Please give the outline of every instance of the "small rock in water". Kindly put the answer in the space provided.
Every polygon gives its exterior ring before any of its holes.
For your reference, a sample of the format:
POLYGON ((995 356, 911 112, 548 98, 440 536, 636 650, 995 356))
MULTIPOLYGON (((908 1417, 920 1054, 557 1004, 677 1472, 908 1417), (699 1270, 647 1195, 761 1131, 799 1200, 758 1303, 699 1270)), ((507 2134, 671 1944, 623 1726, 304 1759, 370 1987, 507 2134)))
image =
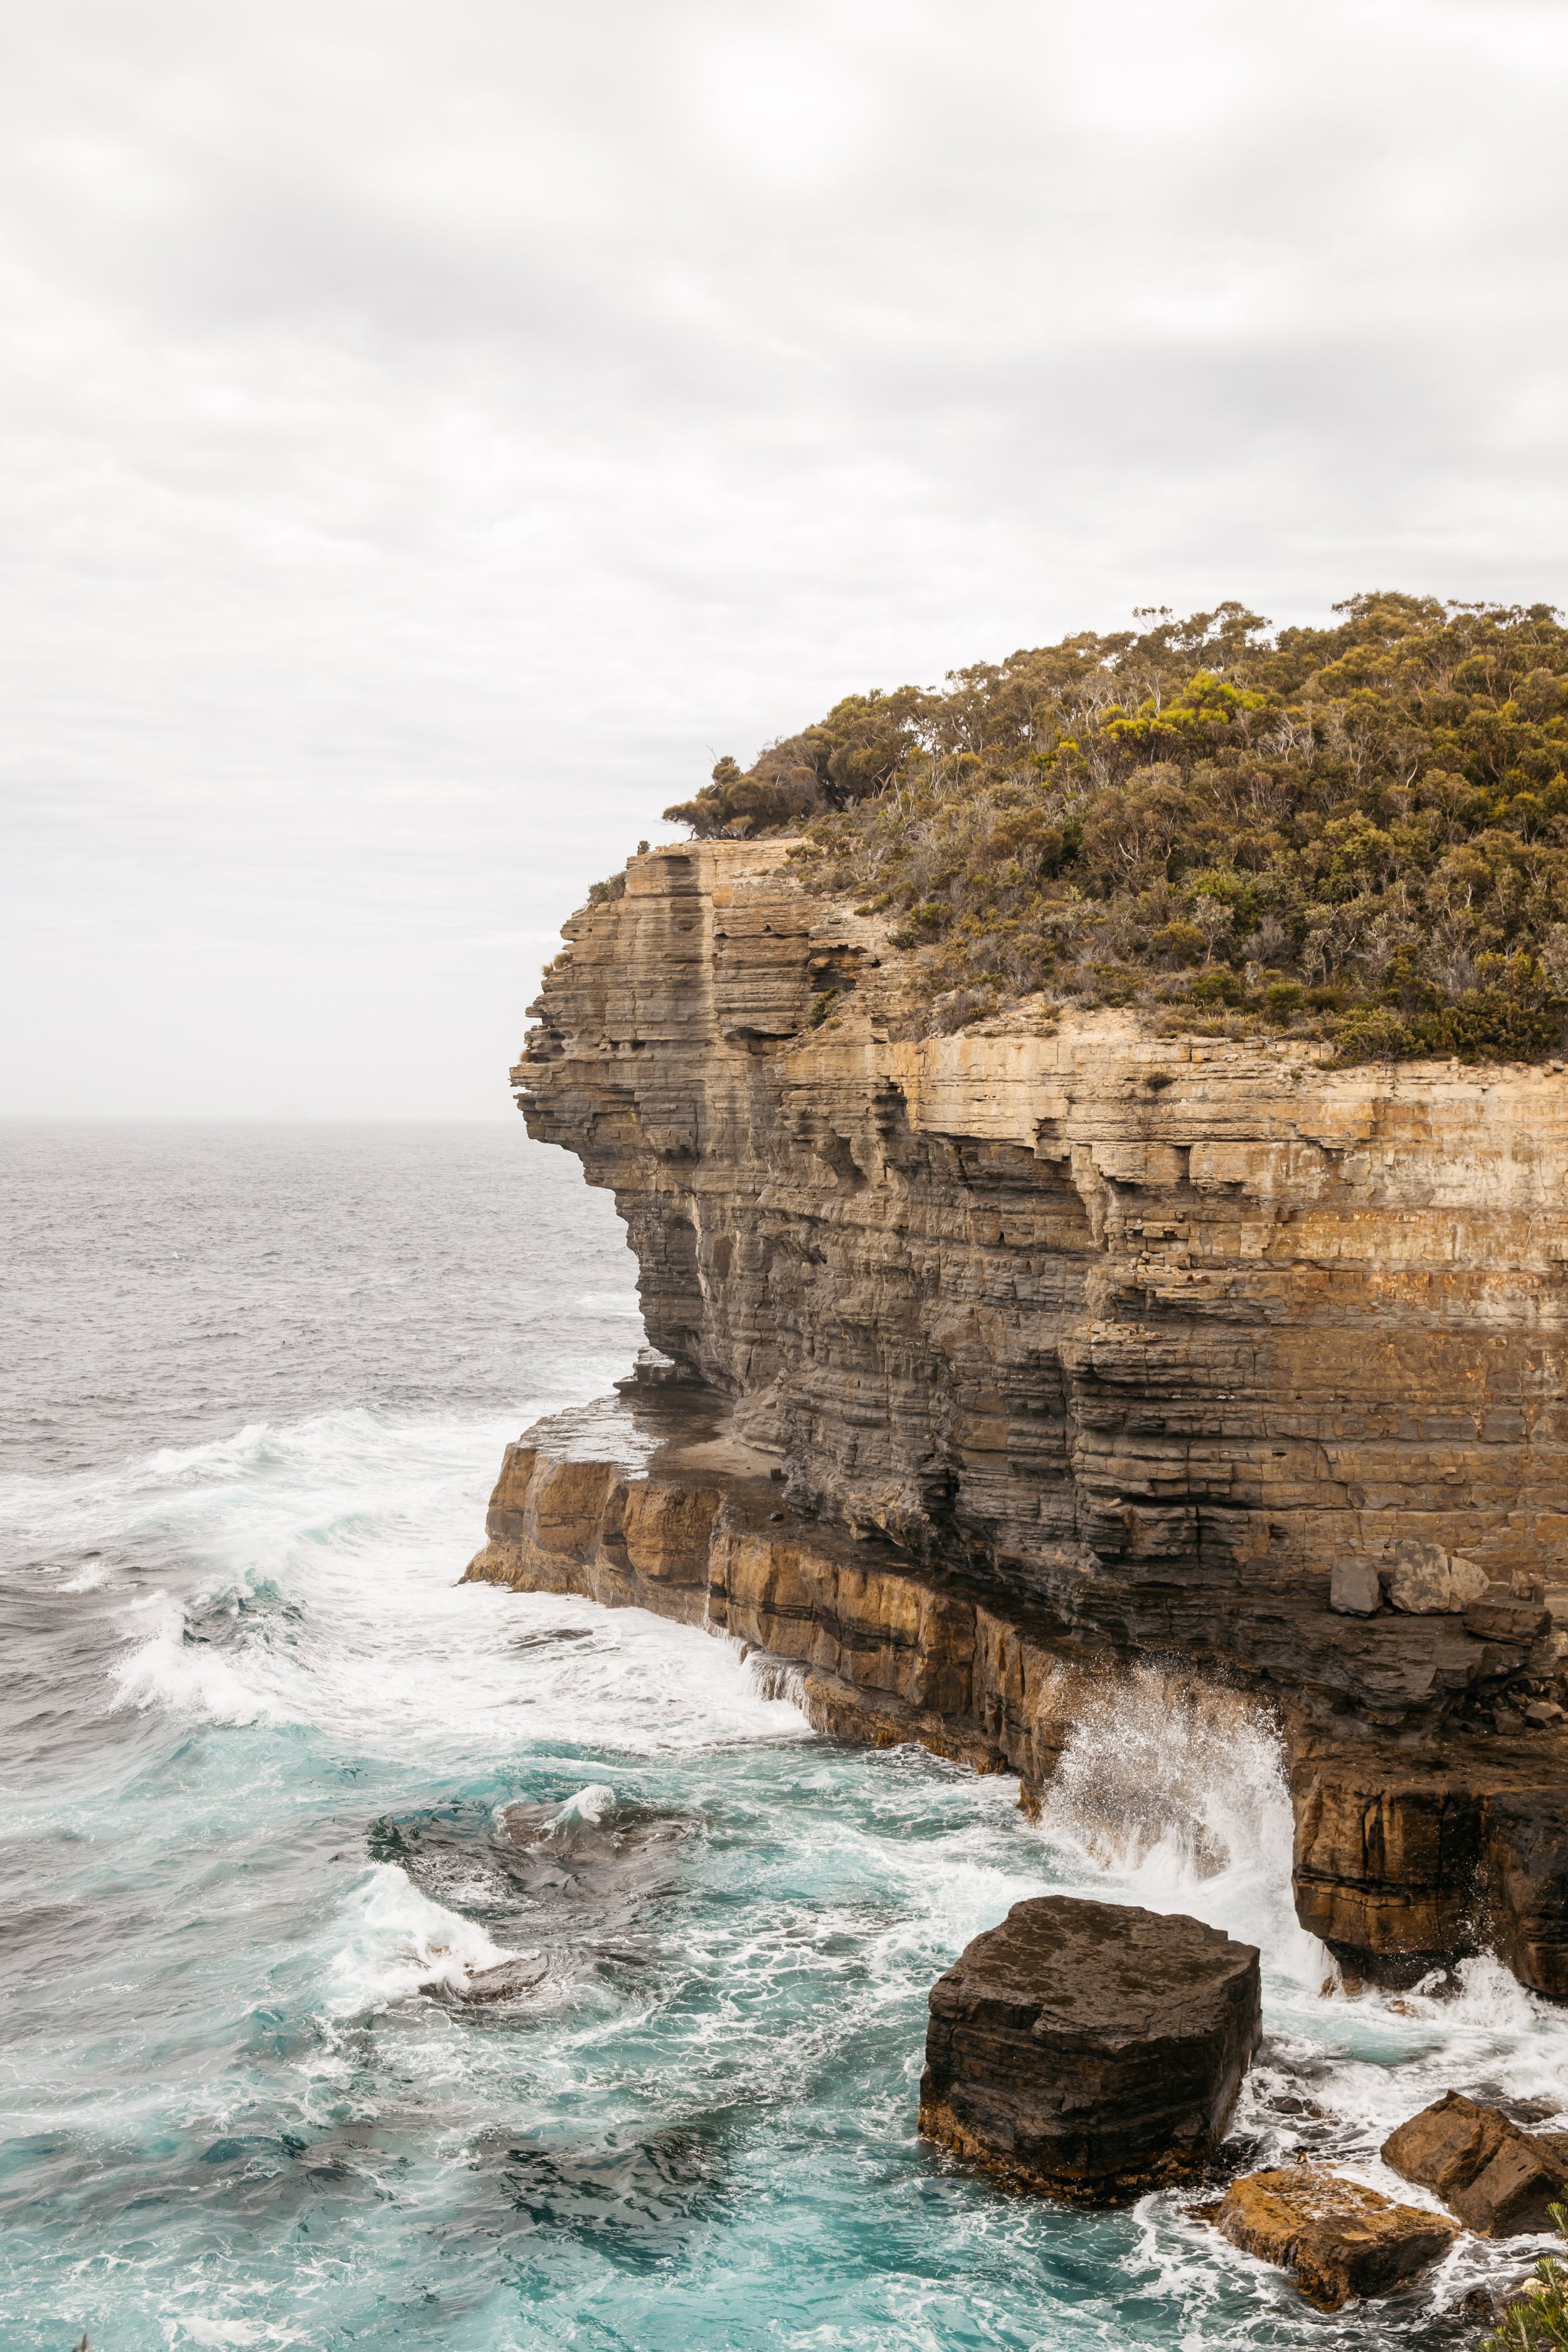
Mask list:
POLYGON ((1258 1952, 1192 1918, 1053 1895, 1016 1904, 1002 1925, 974 1939, 931 1990, 919 2127, 926 2137, 1023 2186, 1078 2202, 1115 2202, 1203 2172, 1212 2164, 1260 2036, 1258 1952))
POLYGON ((455 1997, 468 2004, 493 2002, 519 1996, 536 1988, 547 1974, 546 1961, 534 1955, 510 1959, 489 1969, 469 1972, 466 1985, 455 1997))
POLYGON ((1509 2100, 1502 2110, 1512 2122, 1528 2127, 1536 2124, 1549 2121, 1563 2111, 1568 2105, 1568 2097, 1546 2095, 1509 2100))
POLYGON ((1436 2192, 1460 2221, 1479 2234, 1499 2238, 1550 2229, 1549 2205, 1562 2200, 1568 2166, 1549 2137, 1530 2133, 1496 2108, 1483 2105, 1460 2094, 1451 2092, 1399 2127, 1383 2145, 1382 2158, 1405 2179, 1436 2192))
POLYGON ((1273 2113, 1287 2116, 1320 2120, 1327 2119, 1328 2111, 1310 2099, 1299 2095, 1287 2093, 1275 2095, 1264 2102, 1273 2113))
POLYGON ((1447 2251, 1459 2231, 1455 2222, 1419 2209, 1396 2203, 1373 2189, 1307 2164, 1259 2172, 1233 2182, 1220 2206, 1215 2226, 1237 2247, 1290 2272, 1302 2296, 1324 2311, 1337 2309, 1350 2299, 1385 2294, 1447 2251))

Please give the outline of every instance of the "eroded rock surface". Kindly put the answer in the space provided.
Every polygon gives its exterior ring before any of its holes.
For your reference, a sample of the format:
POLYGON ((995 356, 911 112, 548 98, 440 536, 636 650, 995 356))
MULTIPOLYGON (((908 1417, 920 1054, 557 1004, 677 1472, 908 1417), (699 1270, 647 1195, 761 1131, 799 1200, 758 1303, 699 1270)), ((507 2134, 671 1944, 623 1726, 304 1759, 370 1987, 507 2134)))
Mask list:
POLYGON ((1298 1886, 1308 1924, 1394 1972, 1495 1940, 1528 1983, 1568 1997, 1568 1736, 1556 1711, 1568 1603, 1568 1082, 1560 1070, 1429 1064, 1333 1071, 1317 1045, 1158 1036, 1132 1016, 1106 1012, 1047 1029, 1026 1012, 973 1035, 914 1037, 905 1017, 903 964, 879 921, 803 892, 782 843, 713 842, 632 860, 624 896, 574 919, 516 1077, 531 1133, 574 1150, 627 1220, 649 1336, 672 1375, 701 1385, 749 1463, 638 1484, 638 1465, 583 1458, 543 1493, 527 1444, 508 1459, 479 1574, 558 1584, 723 1623, 786 1655, 900 1736, 954 1736, 1045 1778, 1051 1741, 1021 1761, 1069 1677, 1152 1655, 1253 1691, 1280 1712, 1298 1759, 1298 1886), (770 1509, 750 1498, 774 1468, 770 1509))
MULTIPOLYGON (((708 1391, 674 1388, 641 1392, 542 1422, 507 1451, 488 1519, 488 1541, 466 1571, 469 1580, 577 1594, 611 1605, 637 1605, 737 1640, 761 1658, 821 1729, 879 1744, 914 1740, 984 1770, 1016 1769, 1033 1794, 1050 1781, 1070 1732, 1090 1701, 1114 1691, 1123 1664, 1069 1640, 1014 1596, 916 1565, 882 1538, 863 1538, 787 1507, 766 1460, 728 1435, 723 1412, 708 1391)), ((1161 1679, 1162 1699, 1204 1710, 1221 1734, 1247 1713, 1245 1697, 1171 1667, 1161 1679)))
POLYGON ((1370 2188, 1308 2165, 1250 2174, 1230 2185, 1215 2224, 1239 2249, 1290 2271, 1302 2295, 1322 2310, 1335 2310, 1351 2299, 1384 2294, 1447 2252, 1458 2233, 1456 2223, 1421 2209, 1392 2201, 1370 2188))
POLYGON ((976 1937, 932 1989, 919 2118, 922 2135, 1021 2185, 1077 2202, 1115 2202, 1200 2173, 1213 2162, 1260 2035, 1259 1953, 1187 1916, 1055 1896, 1016 1903, 1001 1926, 976 1937))

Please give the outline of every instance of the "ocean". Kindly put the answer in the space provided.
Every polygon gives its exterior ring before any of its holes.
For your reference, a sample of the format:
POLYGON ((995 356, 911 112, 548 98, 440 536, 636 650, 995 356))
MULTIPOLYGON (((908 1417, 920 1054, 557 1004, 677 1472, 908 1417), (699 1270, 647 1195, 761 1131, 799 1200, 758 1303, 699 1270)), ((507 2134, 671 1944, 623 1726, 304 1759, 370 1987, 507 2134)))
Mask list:
POLYGON ((1323 1996, 1331 1968, 1289 1906, 1289 1815, 1276 1744, 1261 1721, 1219 1735, 1151 1673, 1080 1725, 1041 1822, 1017 1810, 1017 1789, 909 1749, 861 1752, 818 1736, 726 1643, 634 1612, 460 1583, 505 1442, 534 1417, 604 1392, 641 1343, 632 1264, 612 1206, 565 1156, 495 1127, 9 1124, 2 1129, 4 1345, 0 1378, 5 2095, 0 2342, 24 2352, 183 2352, 183 2347, 443 2347, 443 2352, 968 2352, 968 2347, 1323 2347, 1468 2343, 1467 2292, 1523 2270, 1538 2247, 1466 2241, 1427 2278, 1372 2310, 1315 2315, 1282 2276, 1230 2250, 1173 2194, 1089 2215, 1005 2192, 921 2144, 913 2128, 928 1988, 966 1941, 1021 1897, 1056 1888, 1191 1912, 1262 1947, 1268 2039, 1234 2127, 1258 2163, 1307 2151, 1405 2197, 1375 2153, 1388 2129, 1442 2091, 1568 2098, 1568 2021, 1481 1958, 1454 1994, 1323 1996), (471 1973, 515 1954, 529 1990, 499 2007, 465 2001, 471 1973))

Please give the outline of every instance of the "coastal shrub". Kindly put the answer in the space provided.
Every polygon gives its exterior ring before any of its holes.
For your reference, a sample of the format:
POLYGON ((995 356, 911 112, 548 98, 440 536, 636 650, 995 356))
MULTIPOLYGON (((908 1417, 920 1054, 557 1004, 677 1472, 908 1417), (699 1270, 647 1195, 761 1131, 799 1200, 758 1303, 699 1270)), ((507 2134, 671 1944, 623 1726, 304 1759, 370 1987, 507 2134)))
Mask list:
POLYGON ((732 756, 719 759, 709 783, 692 800, 665 810, 666 820, 687 823, 700 838, 787 830, 824 810, 839 810, 883 792, 900 771, 923 698, 917 688, 904 688, 890 695, 877 692, 845 698, 820 722, 766 748, 750 770, 742 772, 732 756))
MULTIPOLYGON (((1480 2342, 1477 2352, 1568 2352, 1568 2271, 1559 2260, 1548 2255, 1541 2259, 1521 2297, 1511 2304, 1497 2329, 1480 2342)), ((1568 2212, 1561 2204, 1548 2208, 1559 2237, 1568 2237, 1568 2212)))
POLYGON ((1336 605, 1331 626, 1277 630, 1237 602, 1184 619, 1144 611, 1134 632, 1079 635, 952 673, 941 688, 847 697, 816 725, 770 745, 747 771, 727 757, 695 797, 665 812, 703 837, 798 834, 802 877, 890 917, 894 941, 914 954, 931 1025, 941 1029, 1037 995, 1056 1005, 1142 1004, 1161 1026, 1229 1034, 1303 1034, 1331 1038, 1344 1061, 1430 1055, 1525 1061, 1563 1052, 1568 1005, 1568 635, 1553 607, 1466 604, 1382 592, 1336 605))

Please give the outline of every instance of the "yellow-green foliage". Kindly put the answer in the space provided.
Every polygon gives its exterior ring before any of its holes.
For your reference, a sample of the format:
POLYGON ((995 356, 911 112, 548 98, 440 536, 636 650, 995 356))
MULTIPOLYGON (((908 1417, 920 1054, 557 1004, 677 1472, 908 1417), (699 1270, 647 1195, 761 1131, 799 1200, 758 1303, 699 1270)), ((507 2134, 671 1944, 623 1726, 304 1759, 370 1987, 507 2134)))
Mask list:
POLYGON ((726 760, 697 799, 666 813, 705 835, 806 831, 812 875, 894 916, 899 943, 920 950, 935 1025, 953 1026, 1040 990, 1058 1003, 1149 1005, 1171 1025, 1227 1031, 1292 1028, 1333 1036, 1346 1060, 1424 1054, 1523 1060, 1562 1051, 1568 992, 1568 635, 1552 608, 1466 605, 1389 593, 1351 599, 1331 628, 1279 631, 1233 603, 1181 622, 1161 614, 1142 634, 1086 635, 952 674, 942 689, 848 698, 817 726, 770 747, 748 772, 726 760))

